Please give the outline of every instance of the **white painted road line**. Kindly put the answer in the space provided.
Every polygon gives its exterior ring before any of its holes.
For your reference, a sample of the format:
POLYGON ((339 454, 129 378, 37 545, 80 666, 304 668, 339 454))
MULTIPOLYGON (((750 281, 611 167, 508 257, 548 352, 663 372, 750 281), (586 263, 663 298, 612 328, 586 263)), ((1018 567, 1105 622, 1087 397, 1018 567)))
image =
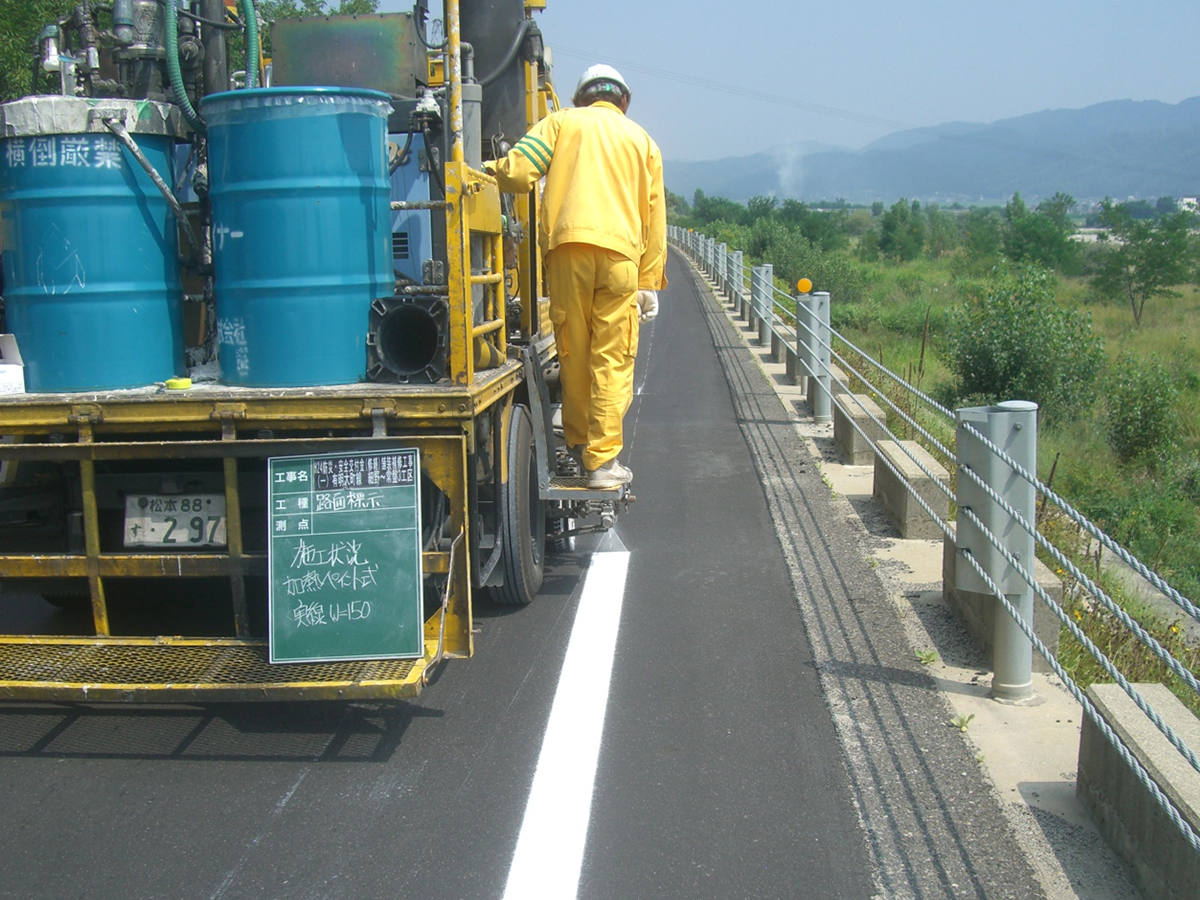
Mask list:
POLYGON ((506 886, 503 900, 573 900, 577 895, 620 618, 630 554, 626 551, 596 553, 592 558, 577 611, 506 886))

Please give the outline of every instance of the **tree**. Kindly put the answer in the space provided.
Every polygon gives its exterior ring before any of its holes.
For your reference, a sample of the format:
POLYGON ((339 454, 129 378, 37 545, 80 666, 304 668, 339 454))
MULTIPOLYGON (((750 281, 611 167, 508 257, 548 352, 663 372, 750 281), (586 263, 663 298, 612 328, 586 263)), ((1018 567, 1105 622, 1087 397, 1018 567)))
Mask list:
POLYGON ((775 210, 778 201, 776 197, 759 195, 751 197, 748 201, 746 206, 747 224, 752 224, 762 218, 770 218, 775 210))
POLYGON ((1001 251, 1003 238, 1003 220, 996 208, 973 208, 967 214, 964 230, 964 244, 970 257, 975 260, 994 263, 998 258, 1001 251))
POLYGON ((1105 359, 1102 339, 1092 334, 1090 317, 1056 301, 1054 276, 1042 268, 1028 267, 1014 275, 997 271, 986 283, 981 296, 971 298, 952 314, 948 335, 949 365, 957 380, 958 397, 990 401, 1022 399, 1037 402, 1047 420, 1061 418, 1092 402, 1096 389, 1096 380, 1105 359))
POLYGON ((1190 231, 1195 217, 1186 210, 1164 215, 1156 221, 1133 218, 1126 204, 1117 204, 1106 198, 1101 207, 1100 222, 1110 230, 1111 239, 1106 242, 1092 283, 1100 292, 1110 298, 1128 300, 1137 328, 1141 325, 1146 302, 1155 297, 1179 297, 1173 288, 1188 281, 1192 275, 1196 254, 1195 241, 1190 231))
POLYGON ((1172 214, 1179 211, 1178 203, 1175 198, 1168 196, 1160 196, 1156 202, 1155 207, 1158 218, 1159 217, 1172 214))
MULTIPOLYGON (((0 0, 0 102, 12 100, 48 89, 46 77, 35 64, 36 44, 41 30, 70 14, 78 4, 78 0, 0 0)), ((268 20, 306 16, 364 14, 377 12, 379 0, 341 0, 335 4, 328 0, 259 0, 258 7, 261 15, 268 20)), ((108 18, 101 18, 100 25, 108 28, 108 18)), ((269 28, 262 38, 269 43, 269 28)), ((243 53, 239 43, 235 55, 243 53)), ((51 90, 58 92, 57 81, 51 90)))
POLYGON ((935 259, 952 252, 961 245, 961 234, 957 217, 939 208, 935 204, 926 208, 927 230, 926 250, 929 256, 935 259))
POLYGON ((692 219, 695 224, 702 226, 717 222, 742 223, 746 222, 746 210, 740 204, 722 197, 707 197, 701 189, 695 189, 692 204, 692 219))
POLYGON ((1064 270, 1071 268, 1077 256, 1077 245, 1071 238, 1075 230, 1068 214, 1074 203, 1072 197, 1060 193, 1038 205, 1035 211, 1030 211, 1019 193, 1015 193, 1004 210, 1005 226, 1003 241, 1004 253, 1011 261, 1064 270))
POLYGON ((673 219, 686 218, 690 213, 690 208, 685 198, 668 190, 666 192, 666 201, 668 217, 673 219))
POLYGON ((76 0, 0 0, 0 101, 11 101, 35 92, 34 74, 44 77, 37 62, 37 40, 42 28, 69 14, 76 4, 76 0))
POLYGON ((777 214, 778 218, 786 224, 796 229, 809 241, 824 251, 838 250, 846 244, 846 232, 845 228, 849 215, 844 205, 832 212, 813 209, 803 202, 793 199, 785 199, 777 214))
MULTIPOLYGON (((329 0, 258 0, 258 10, 263 19, 269 22, 281 18, 296 18, 316 16, 371 14, 377 11, 380 0, 344 0, 334 3, 329 0)), ((264 53, 271 56, 271 46, 270 27, 262 37, 264 53)))
POLYGON ((881 218, 879 245, 880 253, 899 261, 910 261, 917 258, 922 252, 925 242, 925 223, 918 200, 910 202, 902 198, 886 211, 881 218))
POLYGON ((259 0, 258 7, 261 15, 267 19, 330 15, 370 14, 376 12, 378 7, 378 0, 342 0, 334 5, 328 0, 259 0))

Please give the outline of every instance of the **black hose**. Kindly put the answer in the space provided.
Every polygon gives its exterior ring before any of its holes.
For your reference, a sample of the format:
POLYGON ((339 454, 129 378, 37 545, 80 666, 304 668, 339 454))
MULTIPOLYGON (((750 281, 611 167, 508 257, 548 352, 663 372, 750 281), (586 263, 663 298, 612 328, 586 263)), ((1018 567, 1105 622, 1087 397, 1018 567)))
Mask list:
POLYGON ((478 81, 481 86, 486 87, 495 82, 508 68, 515 58, 527 33, 533 23, 531 19, 524 19, 518 28, 515 36, 503 59, 493 72, 478 81))
POLYGON ((429 170, 443 198, 447 197, 446 196, 444 181, 440 170, 441 160, 435 158, 435 146, 432 140, 432 134, 429 126, 422 127, 422 132, 429 157, 429 170))
MULTIPOLYGON (((218 21, 193 13, 183 8, 178 8, 178 15, 196 22, 207 25, 218 29, 232 31, 238 31, 242 30, 242 26, 240 22, 218 21)), ((156 0, 159 6, 165 6, 166 0, 156 0)))
POLYGON ((416 30, 420 41, 427 50, 438 51, 444 50, 448 42, 447 40, 443 40, 442 44, 437 46, 431 45, 426 37, 426 23, 428 15, 428 4, 422 0, 418 0, 414 5, 412 12, 413 18, 417 26, 416 30))

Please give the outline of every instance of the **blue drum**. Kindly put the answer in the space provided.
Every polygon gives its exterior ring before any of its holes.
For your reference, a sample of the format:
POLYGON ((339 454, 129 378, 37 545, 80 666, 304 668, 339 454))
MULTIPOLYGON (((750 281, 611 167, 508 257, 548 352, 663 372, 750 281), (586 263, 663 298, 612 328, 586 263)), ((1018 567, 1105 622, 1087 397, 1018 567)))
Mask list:
POLYGON ((202 102, 208 130, 218 348, 222 381, 233 385, 276 387, 353 383, 366 378, 367 334, 372 300, 394 295, 389 182, 386 145, 389 96, 375 91, 329 87, 283 87, 236 91, 211 95, 202 102))
POLYGON ((104 124, 104 117, 119 118, 156 170, 168 184, 172 181, 174 149, 183 127, 177 111, 158 103, 59 97, 29 97, 0 107, 0 233, 7 323, 24 358, 26 391, 40 393, 120 389, 147 385, 186 373, 183 348, 182 295, 176 220, 165 199, 139 163, 104 124))

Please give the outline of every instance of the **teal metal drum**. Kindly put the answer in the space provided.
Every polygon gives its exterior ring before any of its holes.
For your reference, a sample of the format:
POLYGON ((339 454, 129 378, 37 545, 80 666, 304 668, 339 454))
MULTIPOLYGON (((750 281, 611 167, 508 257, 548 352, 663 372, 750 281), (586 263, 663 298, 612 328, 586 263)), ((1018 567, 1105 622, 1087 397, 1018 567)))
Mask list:
POLYGON ((203 112, 207 122, 212 210, 218 349, 222 382, 235 385, 277 387, 352 383, 366 379, 368 318, 374 298, 394 295, 386 140, 389 96, 376 91, 327 87, 286 87, 243 90, 212 95, 204 99, 203 112))
POLYGON ((120 389, 149 385, 185 373, 177 222, 166 201, 142 167, 106 126, 105 119, 120 119, 164 181, 172 182, 174 146, 184 130, 177 110, 159 103, 58 97, 31 97, 0 106, 0 231, 7 326, 15 336, 25 364, 26 391, 39 393, 120 389))

